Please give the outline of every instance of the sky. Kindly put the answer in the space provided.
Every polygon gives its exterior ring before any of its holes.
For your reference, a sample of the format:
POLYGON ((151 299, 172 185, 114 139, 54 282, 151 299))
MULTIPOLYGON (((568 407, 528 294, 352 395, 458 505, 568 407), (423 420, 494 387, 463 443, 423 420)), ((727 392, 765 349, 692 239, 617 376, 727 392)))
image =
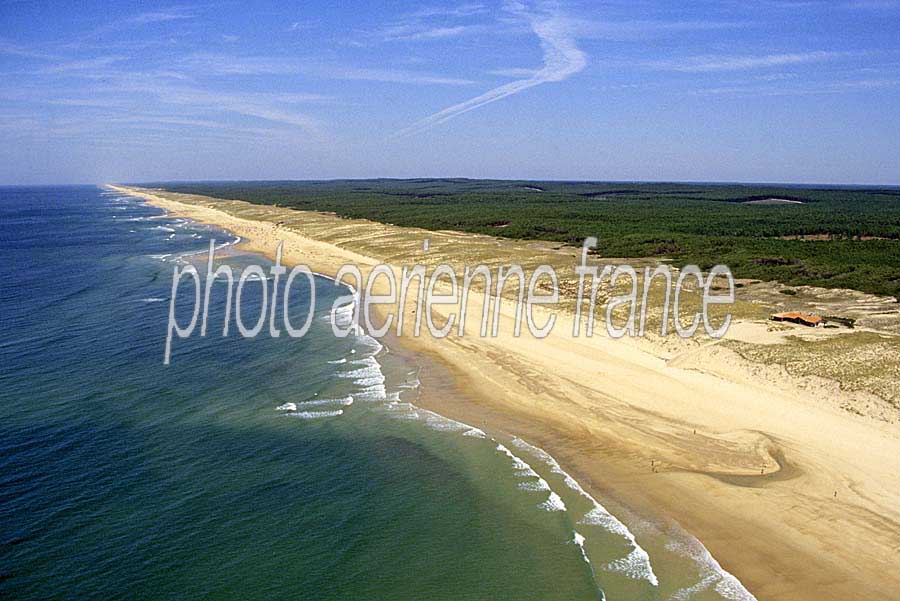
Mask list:
POLYGON ((382 177, 455 177, 624 181, 716 181, 863 184, 900 184, 900 0, 785 0, 672 2, 667 0, 478 0, 398 2, 346 1, 182 3, 0 0, 0 184, 135 182, 170 180, 307 179, 382 177))

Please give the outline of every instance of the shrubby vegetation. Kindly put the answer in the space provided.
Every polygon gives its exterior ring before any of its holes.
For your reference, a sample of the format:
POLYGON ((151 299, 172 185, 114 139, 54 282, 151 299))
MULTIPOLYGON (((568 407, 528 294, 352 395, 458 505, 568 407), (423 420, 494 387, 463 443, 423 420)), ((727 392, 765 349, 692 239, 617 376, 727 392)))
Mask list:
POLYGON ((705 268, 724 262, 739 277, 781 281, 785 284, 851 288, 871 293, 900 295, 900 189, 684 184, 655 184, 511 181, 452 179, 416 179, 412 180, 343 180, 320 182, 295 181, 143 184, 175 191, 309 210, 333 212, 343 217, 362 218, 404 226, 465 231, 519 239, 539 239, 579 245, 586 236, 598 236, 600 254, 610 257, 667 257, 679 263, 696 263, 705 268), (755 204, 773 198, 800 202, 777 204, 755 204))

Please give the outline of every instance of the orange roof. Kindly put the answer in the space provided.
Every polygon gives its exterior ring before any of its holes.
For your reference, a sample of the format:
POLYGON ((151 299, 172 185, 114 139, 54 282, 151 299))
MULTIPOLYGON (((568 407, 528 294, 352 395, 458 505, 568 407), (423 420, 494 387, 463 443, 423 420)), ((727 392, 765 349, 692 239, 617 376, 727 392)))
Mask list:
POLYGON ((805 314, 795 311, 787 312, 778 313, 772 316, 782 319, 796 319, 811 323, 820 323, 825 320, 823 318, 815 315, 805 314))

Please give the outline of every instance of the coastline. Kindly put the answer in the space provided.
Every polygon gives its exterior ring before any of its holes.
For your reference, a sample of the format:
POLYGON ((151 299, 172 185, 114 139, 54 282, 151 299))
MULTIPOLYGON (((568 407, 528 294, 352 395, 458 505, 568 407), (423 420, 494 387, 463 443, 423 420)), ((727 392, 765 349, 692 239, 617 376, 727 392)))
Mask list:
MULTIPOLYGON (((900 593, 900 575, 890 573, 890 559, 900 542, 900 492, 891 489, 900 467, 900 441, 895 429, 834 411, 830 406, 756 382, 674 367, 635 344, 603 338, 575 339, 562 333, 572 330, 564 317, 551 337, 543 341, 501 335, 498 339, 450 338, 440 341, 408 337, 389 339, 389 344, 417 358, 423 372, 419 406, 476 426, 518 435, 553 455, 591 494, 620 503, 639 514, 672 518, 703 543, 714 557, 760 599, 892 599, 900 593)), ((247 217, 228 214, 238 201, 222 202, 223 210, 172 199, 178 196, 118 187, 119 192, 135 195, 181 216, 222 227, 242 237, 241 247, 272 257, 277 240, 285 239, 285 265, 300 263, 331 277, 345 261, 370 268, 387 259, 349 250, 279 225, 278 216, 288 210, 247 205, 247 217)), ((500 331, 510 332, 514 309, 504 300, 500 331)))

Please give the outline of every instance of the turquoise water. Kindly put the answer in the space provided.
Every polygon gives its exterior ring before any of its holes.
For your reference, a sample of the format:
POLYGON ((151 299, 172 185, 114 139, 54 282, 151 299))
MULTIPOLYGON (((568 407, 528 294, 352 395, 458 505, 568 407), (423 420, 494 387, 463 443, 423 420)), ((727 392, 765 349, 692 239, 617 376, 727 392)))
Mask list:
MULTIPOLYGON (((325 278, 316 278, 317 314, 305 338, 259 338, 222 337, 224 287, 214 286, 208 336, 174 341, 171 366, 162 364, 173 266, 194 262, 202 269, 209 241, 234 242, 233 234, 170 216, 137 200, 93 187, 0 188, 3 257, 9 267, 0 274, 0 597, 11 599, 294 599, 439 600, 744 599, 750 597, 692 538, 674 528, 633 518, 619 507, 614 517, 541 451, 513 437, 489 437, 479 430, 416 408, 416 369, 364 335, 335 339, 327 315, 334 298, 347 293, 325 278)), ((268 261, 225 245, 219 255, 236 269, 268 261)), ((308 291, 302 278, 295 280, 291 311, 302 323, 308 291)), ((242 306, 249 316, 260 303, 259 284, 246 288, 242 306)))

